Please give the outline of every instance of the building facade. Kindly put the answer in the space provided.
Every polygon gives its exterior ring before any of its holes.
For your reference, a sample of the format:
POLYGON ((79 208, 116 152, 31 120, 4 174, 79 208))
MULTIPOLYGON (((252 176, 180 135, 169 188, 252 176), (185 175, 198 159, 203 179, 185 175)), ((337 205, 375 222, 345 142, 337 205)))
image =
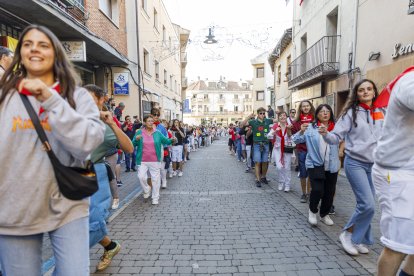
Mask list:
POLYGON ((190 104, 191 108, 190 113, 184 113, 184 122, 195 125, 205 124, 206 125, 211 124, 228 126, 228 124, 243 120, 250 114, 253 112, 252 86, 251 82, 244 82, 226 81, 223 77, 221 80, 217 81, 200 80, 188 85, 186 97, 190 104))
POLYGON ((121 95, 116 98, 123 101, 128 105, 133 105, 138 101, 142 106, 141 117, 149 114, 152 107, 156 107, 161 109, 161 117, 169 120, 177 118, 182 119, 182 73, 182 55, 185 55, 185 49, 188 39, 189 31, 182 28, 172 23, 166 10, 162 0, 144 0, 140 1, 125 1, 127 6, 127 25, 131 31, 128 34, 128 48, 132 50, 129 57, 133 62, 129 69, 136 77, 141 91, 140 98, 121 95))
MULTIPOLYGON (((412 31, 414 27, 414 15, 409 14, 409 1, 394 1, 391 3, 385 0, 367 0, 359 7, 358 14, 357 44, 356 65, 360 70, 361 78, 373 79, 380 91, 393 79, 408 67, 414 65, 414 34, 412 31), (366 18, 374 9, 376 16, 373 18, 366 18)), ((411 7, 414 6, 414 2, 411 7)))
POLYGON ((289 68, 292 58, 292 29, 288 28, 284 33, 275 47, 269 56, 268 60, 273 73, 274 79, 274 83, 275 105, 276 109, 280 111, 284 110, 284 111, 288 112, 291 107, 291 94, 288 88, 288 82, 290 73, 289 68))
POLYGON ((253 71, 252 85, 253 97, 253 110, 257 110, 259 107, 263 107, 267 109, 268 104, 274 107, 274 95, 272 95, 273 89, 273 78, 271 69, 267 61, 268 56, 268 52, 265 52, 251 60, 252 67, 253 71))
POLYGON ((292 35, 293 53, 288 84, 289 89, 292 90, 292 104, 294 108, 303 100, 309 100, 316 106, 322 103, 327 103, 332 106, 336 114, 341 110, 345 102, 356 72, 355 60, 356 44, 356 16, 358 8, 358 1, 322 0, 295 0, 293 4, 293 14, 292 35))

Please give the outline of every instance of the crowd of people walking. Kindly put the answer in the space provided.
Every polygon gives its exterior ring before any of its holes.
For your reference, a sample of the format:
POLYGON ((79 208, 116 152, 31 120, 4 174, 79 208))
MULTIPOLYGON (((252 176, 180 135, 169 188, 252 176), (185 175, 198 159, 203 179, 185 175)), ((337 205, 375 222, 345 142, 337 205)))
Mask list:
POLYGON ((105 270, 123 245, 112 239, 106 225, 109 208, 118 209, 120 204, 118 188, 122 186, 121 163, 125 162, 125 172, 137 172, 137 183, 143 188, 143 198, 151 198, 152 205, 158 205, 162 199, 160 190, 167 187, 167 178, 185 177, 185 163, 190 160, 191 152, 211 145, 216 138, 228 134, 229 153, 245 164, 246 173, 254 168, 255 185, 259 188, 268 183, 267 173, 270 168, 277 171, 277 189, 287 193, 291 191, 291 174, 292 160, 297 160, 302 195, 299 201, 309 204, 308 222, 315 227, 319 220, 330 227, 336 222, 331 218, 342 149, 345 155, 344 169, 356 199, 355 209, 339 236, 343 249, 350 255, 368 254, 374 241, 371 227, 377 195, 382 213, 380 224, 384 249, 379 260, 378 275, 396 275, 405 258, 400 275, 414 275, 414 239, 411 231, 414 226, 414 202, 413 198, 414 158, 412 153, 414 128, 414 67, 410 67, 387 86, 380 96, 374 82, 365 78, 356 84, 342 113, 335 119, 333 109, 326 103, 314 108, 311 101, 301 101, 297 109, 286 112, 261 108, 244 120, 230 125, 228 129, 212 126, 189 126, 176 119, 171 122, 161 119, 160 109, 154 107, 141 123, 138 118, 124 115, 125 103, 114 104, 102 88, 91 84, 80 87, 78 78, 57 37, 45 27, 30 24, 22 33, 14 53, 0 48, 1 71, 0 88, 0 122, 3 130, 0 134, 0 160, 3 165, 0 175, 0 263, 4 275, 41 275, 43 234, 49 234, 55 260, 55 275, 89 275, 89 248, 98 243, 103 247, 104 252, 97 266, 98 271, 105 270), (83 177, 96 176, 97 192, 80 200, 71 198, 62 191, 62 180, 57 175, 56 162, 52 160, 51 151, 57 157, 61 168, 83 168, 83 177), (47 142, 40 142, 38 126, 46 133, 47 142), (35 110, 39 119, 34 121, 26 102, 35 110))

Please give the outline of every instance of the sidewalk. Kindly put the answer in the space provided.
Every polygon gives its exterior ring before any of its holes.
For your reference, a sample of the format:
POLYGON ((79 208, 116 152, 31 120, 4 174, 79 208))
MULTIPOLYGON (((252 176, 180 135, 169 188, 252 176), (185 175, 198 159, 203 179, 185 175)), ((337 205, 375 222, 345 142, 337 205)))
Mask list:
MULTIPOLYGON (((261 188, 255 188, 253 175, 244 173, 244 164, 236 161, 234 157, 227 154, 226 140, 222 139, 211 146, 191 154, 191 160, 186 164, 183 177, 169 180, 168 189, 161 192, 160 205, 154 207, 149 200, 145 200, 140 196, 135 199, 108 224, 111 237, 120 242, 123 248, 106 271, 93 274, 96 265, 104 250, 98 246, 91 249, 91 275, 307 275, 372 275, 381 246, 377 243, 370 254, 354 258, 346 255, 339 245, 338 238, 340 227, 352 213, 355 202, 346 178, 340 177, 335 202, 337 215, 334 216, 335 226, 329 227, 320 224, 316 227, 311 227, 307 221, 307 205, 299 202, 299 180, 293 176, 293 191, 289 193, 277 192, 274 167, 270 168, 269 177, 272 183, 261 188)), ((373 226, 375 235, 379 238, 377 216, 373 226)), ((131 178, 128 173, 124 182, 131 178)))

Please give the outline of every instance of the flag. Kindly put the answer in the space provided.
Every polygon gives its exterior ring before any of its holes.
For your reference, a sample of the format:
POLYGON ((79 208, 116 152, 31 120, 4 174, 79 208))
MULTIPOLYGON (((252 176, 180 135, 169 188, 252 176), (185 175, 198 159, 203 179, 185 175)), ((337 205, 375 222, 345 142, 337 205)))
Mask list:
POLYGON ((388 104, 392 90, 397 81, 406 74, 414 71, 414 66, 412 66, 408 68, 403 72, 399 75, 384 88, 381 92, 379 96, 378 96, 373 104, 376 108, 383 108, 388 106, 388 104))
POLYGON ((300 0, 299 6, 300 5, 301 6, 303 2, 303 0, 300 0))

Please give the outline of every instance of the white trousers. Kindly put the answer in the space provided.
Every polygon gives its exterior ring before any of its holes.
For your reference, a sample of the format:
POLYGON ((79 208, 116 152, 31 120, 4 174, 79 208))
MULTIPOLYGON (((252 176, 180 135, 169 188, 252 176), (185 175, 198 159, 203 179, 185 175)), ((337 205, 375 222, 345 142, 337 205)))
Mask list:
POLYGON ((414 171, 410 170, 390 170, 382 168, 375 164, 372 170, 372 176, 381 211, 380 228, 382 234, 381 241, 385 246, 395 251, 411 255, 414 254, 414 236, 413 232, 414 226, 414 171))
POLYGON ((183 145, 172 146, 172 152, 171 156, 172 162, 182 162, 183 160, 182 156, 183 152, 183 145))
POLYGON ((292 153, 284 153, 283 160, 284 161, 282 164, 281 157, 281 149, 279 148, 274 148, 272 154, 272 158, 275 163, 276 163, 276 168, 278 176, 278 180, 279 184, 284 185, 285 188, 290 188, 291 178, 291 165, 292 153))
POLYGON ((161 162, 142 162, 140 166, 138 166, 138 173, 137 173, 140 184, 144 192, 144 193, 148 193, 150 189, 150 188, 147 182, 148 175, 147 173, 149 172, 151 178, 152 184, 152 200, 158 200, 159 198, 160 186, 160 174, 161 162))

